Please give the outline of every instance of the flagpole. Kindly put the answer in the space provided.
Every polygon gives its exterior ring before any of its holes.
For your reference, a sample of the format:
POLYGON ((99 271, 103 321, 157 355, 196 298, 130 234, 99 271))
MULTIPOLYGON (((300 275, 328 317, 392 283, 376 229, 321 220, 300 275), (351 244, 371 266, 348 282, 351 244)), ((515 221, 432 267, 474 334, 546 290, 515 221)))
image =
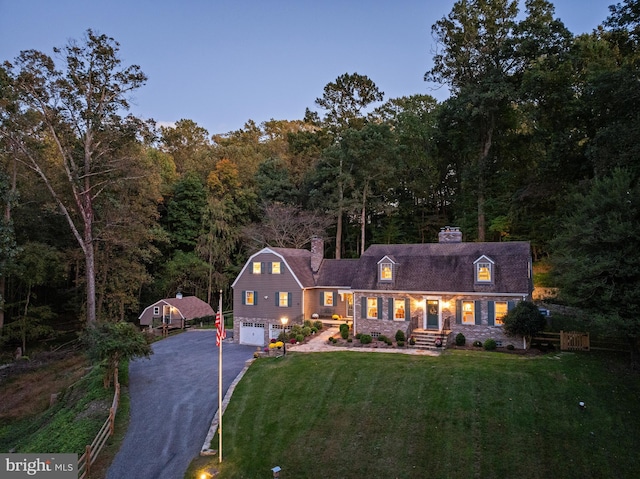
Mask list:
POLYGON ((219 368, 218 391, 218 404, 219 426, 219 463, 222 463, 222 388, 223 387, 222 380, 222 344, 224 336, 220 334, 221 329, 224 333, 224 319, 222 311, 222 290, 220 290, 219 307, 218 311, 220 324, 216 332, 219 338, 219 368))

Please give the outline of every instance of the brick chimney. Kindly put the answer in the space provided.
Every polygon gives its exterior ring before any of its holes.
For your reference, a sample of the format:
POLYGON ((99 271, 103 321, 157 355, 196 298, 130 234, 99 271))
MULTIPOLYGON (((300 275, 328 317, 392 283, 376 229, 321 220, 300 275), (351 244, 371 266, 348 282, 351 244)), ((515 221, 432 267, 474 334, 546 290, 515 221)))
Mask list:
POLYGON ((438 238, 439 243, 462 243, 462 234, 459 227, 454 227, 446 226, 440 230, 438 238))
POLYGON ((324 257, 324 243, 323 239, 315 235, 311 240, 311 269, 314 274, 318 272, 324 257))

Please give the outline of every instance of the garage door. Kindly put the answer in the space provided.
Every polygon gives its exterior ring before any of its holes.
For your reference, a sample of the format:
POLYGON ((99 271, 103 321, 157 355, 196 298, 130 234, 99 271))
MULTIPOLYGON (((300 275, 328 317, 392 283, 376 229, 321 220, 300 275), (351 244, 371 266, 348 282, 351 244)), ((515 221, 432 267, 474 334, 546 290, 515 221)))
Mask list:
POLYGON ((265 344, 265 323, 242 322, 240 328, 240 334, 239 343, 247 345, 264 346, 265 344))

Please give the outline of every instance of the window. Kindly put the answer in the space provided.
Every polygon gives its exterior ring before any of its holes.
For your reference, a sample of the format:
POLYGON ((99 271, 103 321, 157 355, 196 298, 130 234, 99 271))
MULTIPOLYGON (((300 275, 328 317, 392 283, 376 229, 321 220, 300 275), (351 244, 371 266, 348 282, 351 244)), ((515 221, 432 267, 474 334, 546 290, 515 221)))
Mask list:
POLYGON ((392 264, 389 262, 385 262, 380 264, 380 280, 383 281, 390 281, 393 279, 393 275, 392 264))
POLYGON ((285 292, 276 292, 276 305, 280 307, 289 307, 291 302, 291 293, 285 292))
POLYGON ((367 298, 366 305, 367 303, 367 316, 366 314, 367 319, 377 319, 378 317, 378 298, 373 297, 375 298, 367 298))
POLYGON ((334 293, 332 292, 323 292, 323 306, 333 306, 334 304, 334 293))
POLYGON ((255 299, 256 299, 255 291, 245 291, 244 294, 244 304, 247 305, 255 305, 256 303, 255 299))
POLYGON ((404 321, 406 318, 405 303, 405 299, 394 299, 393 306, 393 314, 394 320, 400 321, 404 321))
POLYGON ((463 324, 475 324, 475 306, 473 301, 462 301, 462 320, 463 324))
POLYGON ((252 267, 252 273, 255 274, 261 274, 262 272, 262 263, 260 262, 253 262, 252 267))
POLYGON ((506 301, 502 302, 495 301, 495 320, 494 324, 497 325, 502 325, 503 323, 503 317, 507 314, 508 310, 508 304, 506 301))
POLYGON ((155 316, 159 316, 160 314, 160 307, 158 306, 154 306, 153 311, 153 315, 155 316))
POLYGON ((274 274, 281 274, 281 263, 279 262, 272 262, 271 265, 271 273, 274 274))
POLYGON ((492 282, 491 267, 491 263, 487 262, 478 262, 477 265, 477 282, 492 282))

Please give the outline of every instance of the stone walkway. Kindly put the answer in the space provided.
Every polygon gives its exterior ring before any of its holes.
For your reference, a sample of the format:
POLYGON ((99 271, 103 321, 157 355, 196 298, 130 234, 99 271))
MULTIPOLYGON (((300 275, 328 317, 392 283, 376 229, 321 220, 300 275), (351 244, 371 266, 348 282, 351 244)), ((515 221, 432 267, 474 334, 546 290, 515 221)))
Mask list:
POLYGON ((349 351, 364 352, 387 353, 392 353, 409 354, 427 356, 439 356, 442 352, 418 349, 409 347, 403 348, 384 348, 362 347, 358 346, 354 347, 348 347, 329 345, 328 338, 338 333, 340 328, 332 327, 323 331, 304 344, 294 345, 287 345, 287 352, 291 351, 300 352, 326 352, 349 351))

